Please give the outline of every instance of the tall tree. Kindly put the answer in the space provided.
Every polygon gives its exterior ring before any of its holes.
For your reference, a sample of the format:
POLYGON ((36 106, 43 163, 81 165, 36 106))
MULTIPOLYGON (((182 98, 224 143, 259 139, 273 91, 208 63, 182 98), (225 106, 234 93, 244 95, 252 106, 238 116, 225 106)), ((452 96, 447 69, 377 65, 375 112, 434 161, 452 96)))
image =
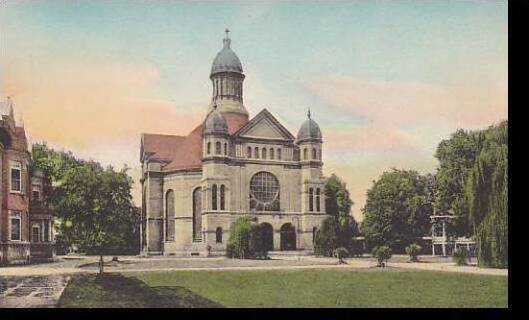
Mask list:
POLYGON ((367 192, 367 199, 363 210, 364 216, 363 231, 370 246, 388 245, 394 247, 402 247, 415 241, 417 237, 425 236, 430 227, 429 217, 433 211, 433 205, 430 198, 431 179, 411 170, 402 170, 392 169, 392 171, 383 173, 379 180, 374 181, 373 185, 367 192))
POLYGON ((496 126, 492 126, 479 133, 480 150, 466 183, 465 193, 469 210, 469 221, 472 230, 476 237, 478 252, 478 263, 485 266, 498 267, 506 267, 508 263, 508 223, 507 219, 508 213, 508 131, 507 122, 505 121, 496 126))
POLYGON ((39 167, 50 175, 53 180, 53 187, 50 187, 49 194, 50 205, 57 217, 61 222, 59 229, 60 236, 68 246, 77 245, 81 251, 91 254, 126 254, 137 253, 139 237, 137 232, 140 218, 137 209, 133 207, 131 193, 132 179, 128 176, 126 167, 120 171, 116 171, 111 167, 104 169, 99 163, 75 158, 71 152, 57 151, 49 148, 44 144, 35 144, 32 149, 34 166, 39 167))
POLYGON ((471 231, 468 224, 468 206, 465 197, 465 185, 468 175, 474 164, 477 155, 479 151, 479 143, 474 133, 465 131, 460 129, 451 135, 449 139, 440 142, 436 151, 435 156, 439 161, 439 166, 436 175, 436 186, 435 207, 438 214, 449 214, 455 216, 454 222, 450 227, 449 232, 458 235, 468 235, 471 231))

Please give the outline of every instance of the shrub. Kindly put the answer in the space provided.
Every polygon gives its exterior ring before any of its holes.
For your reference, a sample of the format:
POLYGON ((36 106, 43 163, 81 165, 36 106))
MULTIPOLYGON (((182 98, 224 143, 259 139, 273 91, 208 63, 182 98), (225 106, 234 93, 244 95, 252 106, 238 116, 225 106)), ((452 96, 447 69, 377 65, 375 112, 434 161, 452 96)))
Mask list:
POLYGON ((372 253, 373 257, 377 258, 378 263, 377 266, 381 267, 385 267, 387 260, 391 258, 392 251, 390 247, 388 246, 378 246, 374 248, 373 247, 372 253))
POLYGON ((243 216, 236 220, 232 225, 230 231, 230 236, 227 242, 226 249, 226 256, 230 258, 238 258, 242 259, 253 258, 267 258, 267 251, 264 244, 263 233, 262 227, 254 222, 257 220, 247 216, 243 216))
POLYGON ((457 248, 456 248, 453 253, 453 259, 456 263, 456 265, 461 266, 467 265, 467 259, 468 253, 466 249, 461 247, 457 248))
POLYGON ((316 233, 314 245, 314 252, 316 256, 323 256, 332 257, 334 250, 339 247, 339 225, 334 217, 328 217, 323 221, 320 229, 316 233))
POLYGON ((410 258, 409 260, 412 262, 417 262, 418 260, 418 255, 421 249, 422 249, 421 246, 418 245, 414 243, 409 245, 405 248, 406 253, 408 254, 410 258))

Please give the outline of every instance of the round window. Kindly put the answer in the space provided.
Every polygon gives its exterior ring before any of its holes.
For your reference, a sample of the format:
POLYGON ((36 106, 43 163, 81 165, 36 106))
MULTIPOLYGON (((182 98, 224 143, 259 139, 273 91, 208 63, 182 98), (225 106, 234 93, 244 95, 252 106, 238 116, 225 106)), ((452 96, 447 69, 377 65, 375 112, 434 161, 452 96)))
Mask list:
POLYGON ((270 173, 266 172, 259 172, 252 177, 250 181, 250 208, 257 211, 279 211, 279 183, 276 177, 270 173))

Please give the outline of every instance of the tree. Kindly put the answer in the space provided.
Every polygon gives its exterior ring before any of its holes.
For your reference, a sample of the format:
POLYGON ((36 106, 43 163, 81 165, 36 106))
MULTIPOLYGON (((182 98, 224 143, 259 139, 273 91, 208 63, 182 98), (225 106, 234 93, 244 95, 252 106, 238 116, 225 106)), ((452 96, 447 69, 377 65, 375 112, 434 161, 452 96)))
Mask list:
POLYGON ((340 247, 340 225, 337 220, 333 217, 327 217, 322 223, 321 227, 316 233, 314 245, 314 251, 315 255, 320 256, 332 257, 334 250, 340 247))
POLYGON ((129 223, 134 213, 130 191, 132 180, 126 173, 126 167, 117 173, 111 166, 104 170, 96 166, 82 165, 74 168, 66 173, 62 182, 54 191, 53 196, 54 209, 63 222, 63 232, 66 237, 79 246, 81 250, 90 254, 98 254, 100 258, 100 273, 103 273, 103 255, 117 253, 122 248, 127 246, 127 235, 131 232, 129 223))
POLYGON ((391 258, 392 254, 392 249, 388 246, 377 246, 373 248, 372 252, 372 256, 376 258, 377 260, 377 266, 380 267, 385 267, 387 263, 387 259, 388 260, 391 258))
POLYGON ((439 161, 439 167, 436 176, 436 184, 435 207, 438 212, 451 214, 456 217, 449 231, 457 235, 469 235, 471 231, 468 224, 468 206, 465 197, 465 186, 468 175, 474 164, 477 155, 479 151, 479 141, 474 133, 460 129, 451 135, 450 139, 444 140, 440 142, 436 151, 435 156, 439 161))
POLYGON ((363 229, 367 242, 371 247, 385 245, 396 247, 411 243, 428 232, 430 225, 429 217, 432 213, 433 207, 428 194, 429 183, 427 177, 419 175, 417 171, 393 169, 389 172, 384 172, 378 181, 374 181, 373 185, 367 192, 367 200, 363 210, 364 216, 363 229))
POLYGON ((359 232, 357 223, 351 214, 351 208, 354 202, 350 199, 350 195, 346 185, 341 179, 333 173, 326 182, 324 194, 326 199, 326 213, 331 216, 323 221, 320 229, 316 232, 314 244, 314 251, 316 255, 325 256, 332 256, 334 251, 338 248, 342 247, 346 249, 348 253, 358 254, 358 249, 354 242, 354 238, 359 232))
POLYGON ((117 172, 111 167, 104 169, 99 163, 75 158, 70 152, 59 152, 49 148, 44 144, 36 144, 32 146, 33 165, 43 170, 52 178, 54 187, 49 185, 49 200, 51 208, 61 222, 59 231, 61 239, 66 246, 77 245, 80 250, 89 254, 99 254, 101 259, 103 254, 137 253, 139 236, 138 234, 140 218, 137 208, 133 207, 131 193, 132 179, 128 176, 126 167, 117 172))
POLYGON ((508 263, 508 147, 508 131, 507 122, 505 121, 496 126, 492 126, 478 135, 481 146, 479 154, 470 173, 466 184, 465 193, 469 211, 469 222, 476 237, 478 258, 478 264, 493 267, 507 267, 508 263))

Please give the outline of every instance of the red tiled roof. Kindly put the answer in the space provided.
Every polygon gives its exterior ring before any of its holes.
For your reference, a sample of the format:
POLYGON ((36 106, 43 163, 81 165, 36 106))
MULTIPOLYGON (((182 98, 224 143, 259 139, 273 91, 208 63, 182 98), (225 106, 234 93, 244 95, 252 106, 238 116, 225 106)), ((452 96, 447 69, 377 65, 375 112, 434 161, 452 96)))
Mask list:
MULTIPOLYGON (((165 166, 163 170, 168 171, 190 169, 199 169, 202 165, 202 153, 203 145, 202 141, 203 123, 198 126, 180 143, 175 152, 170 163, 165 166)), ((230 135, 236 132, 248 122, 248 117, 245 115, 233 113, 222 113, 228 126, 228 131, 230 135)))
POLYGON ((143 144, 143 152, 147 154, 152 154, 151 159, 159 160, 167 162, 171 161, 175 151, 180 144, 186 137, 182 136, 169 135, 153 134, 144 133, 142 136, 143 144))

